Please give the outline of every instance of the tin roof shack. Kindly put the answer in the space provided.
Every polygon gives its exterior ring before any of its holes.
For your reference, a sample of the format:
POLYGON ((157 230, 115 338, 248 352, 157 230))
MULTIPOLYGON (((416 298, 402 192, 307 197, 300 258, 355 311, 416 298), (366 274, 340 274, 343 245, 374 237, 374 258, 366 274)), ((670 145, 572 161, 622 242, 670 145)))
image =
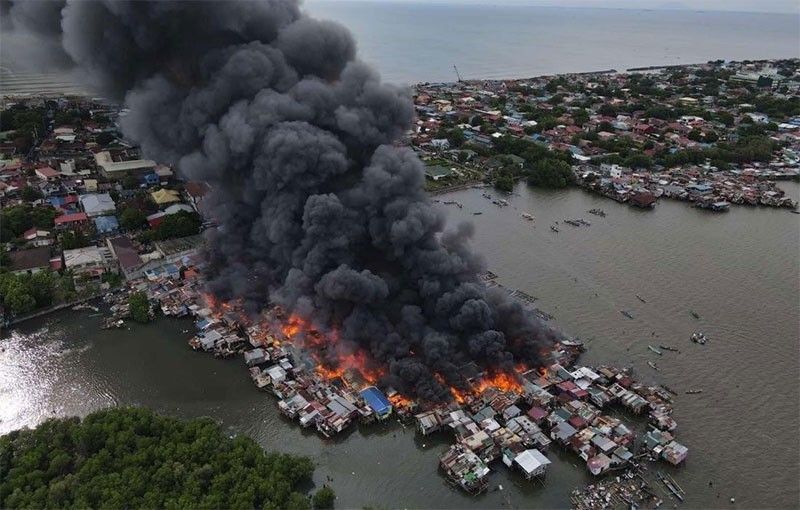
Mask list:
POLYGON ((629 202, 631 205, 642 208, 654 208, 656 204, 657 198, 652 192, 644 190, 637 190, 630 195, 629 202))
POLYGON ((417 429, 424 437, 439 430, 441 426, 441 423, 438 410, 431 410, 415 415, 415 419, 417 420, 417 429))
POLYGON ((612 462, 610 458, 604 454, 601 453, 587 460, 587 468, 593 475, 597 476, 606 472, 611 468, 612 462))
POLYGON ((440 466, 446 474, 449 480, 463 489, 473 494, 477 494, 486 490, 488 486, 488 479, 489 469, 483 461, 474 453, 462 445, 456 443, 440 456, 440 466))
POLYGON ((371 386, 360 391, 361 396, 372 410, 378 419, 382 420, 388 418, 392 412, 392 406, 385 395, 378 388, 371 386))
POLYGON ((257 365, 262 364, 270 360, 269 354, 262 348, 257 348, 251 350, 244 353, 244 358, 245 362, 248 367, 253 367, 257 365))
POLYGON ((673 440, 664 446, 661 455, 662 458, 671 464, 676 466, 684 462, 688 455, 688 448, 685 446, 673 440))
POLYGON ((23 250, 18 250, 8 253, 11 260, 11 271, 15 274, 34 274, 40 271, 50 268, 50 248, 46 246, 23 250))
POLYGON ((514 458, 514 463, 522 472, 526 479, 530 479, 534 477, 544 475, 547 467, 552 462, 536 449, 527 449, 514 458))

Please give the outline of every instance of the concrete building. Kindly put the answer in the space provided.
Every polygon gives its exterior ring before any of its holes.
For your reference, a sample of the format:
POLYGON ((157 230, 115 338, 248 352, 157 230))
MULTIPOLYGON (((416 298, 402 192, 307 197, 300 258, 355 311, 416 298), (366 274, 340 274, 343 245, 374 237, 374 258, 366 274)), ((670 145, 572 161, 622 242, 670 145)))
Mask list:
POLYGON ((104 176, 110 178, 121 178, 127 175, 132 174, 138 175, 151 172, 158 166, 153 160, 144 160, 142 159, 114 162, 108 151, 102 151, 95 154, 95 161, 104 176))
POLYGON ((109 269, 112 257, 108 249, 92 246, 88 247, 63 251, 64 266, 67 270, 71 270, 75 276, 94 278, 98 278, 109 269))

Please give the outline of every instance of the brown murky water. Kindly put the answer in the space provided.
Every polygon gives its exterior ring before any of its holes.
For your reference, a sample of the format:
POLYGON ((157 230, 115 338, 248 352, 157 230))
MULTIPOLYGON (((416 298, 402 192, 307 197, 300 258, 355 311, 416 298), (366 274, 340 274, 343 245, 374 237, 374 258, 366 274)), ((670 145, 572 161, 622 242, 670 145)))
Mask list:
MULTIPOLYGON (((800 447, 800 331, 800 216, 782 210, 737 208, 719 216, 690 208, 685 204, 662 201, 653 212, 640 211, 576 190, 545 192, 519 186, 508 208, 497 208, 473 189, 437 198, 460 201, 464 209, 443 205, 452 222, 466 220, 476 223, 474 244, 503 283, 539 297, 538 306, 554 315, 558 327, 589 342, 583 362, 633 366, 641 379, 668 384, 680 393, 675 406, 679 440, 690 447, 690 460, 673 474, 689 495, 684 507, 798 507, 800 447), (646 348, 648 343, 674 345, 681 353, 665 352, 660 358, 646 348), (688 342, 693 331, 704 331, 710 340, 704 347, 688 342), (565 217, 589 220, 592 226, 577 228, 562 223, 565 217), (585 212, 598 206, 608 214, 604 219, 585 212), (702 395, 683 395, 686 389, 703 388, 702 395), (522 211, 536 216, 534 223, 521 218, 522 211), (647 360, 657 361, 659 373, 646 365, 647 360), (557 220, 560 233, 553 233, 548 226, 557 220), (619 310, 628 310, 634 318, 625 318, 619 310)), ((412 430, 392 424, 356 430, 334 441, 324 441, 280 417, 273 398, 254 389, 240 360, 221 361, 188 350, 190 321, 166 321, 122 331, 98 331, 99 318, 71 310, 21 327, 0 340, 0 433, 36 423, 49 416, 83 414, 108 405, 146 405, 161 412, 188 417, 207 415, 219 420, 232 433, 248 433, 266 447, 308 455, 318 463, 317 480, 332 476, 340 508, 365 506, 459 508, 544 507, 567 507, 570 489, 591 481, 576 457, 553 450, 548 454, 554 461, 544 483, 528 482, 498 465, 492 483, 505 488, 473 499, 449 487, 437 471, 437 454, 447 447, 447 439, 417 438, 412 430)), ((784 187, 797 198, 800 185, 788 182, 784 187)))

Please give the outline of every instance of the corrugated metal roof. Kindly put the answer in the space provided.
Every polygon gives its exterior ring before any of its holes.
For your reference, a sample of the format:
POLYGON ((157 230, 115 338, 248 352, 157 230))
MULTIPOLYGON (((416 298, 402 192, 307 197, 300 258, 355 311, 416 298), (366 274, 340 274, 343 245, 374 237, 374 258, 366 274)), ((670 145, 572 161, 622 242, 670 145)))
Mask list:
POLYGON ((378 414, 385 414, 391 411, 392 407, 386 396, 377 388, 372 386, 361 391, 360 394, 369 406, 375 412, 378 414))

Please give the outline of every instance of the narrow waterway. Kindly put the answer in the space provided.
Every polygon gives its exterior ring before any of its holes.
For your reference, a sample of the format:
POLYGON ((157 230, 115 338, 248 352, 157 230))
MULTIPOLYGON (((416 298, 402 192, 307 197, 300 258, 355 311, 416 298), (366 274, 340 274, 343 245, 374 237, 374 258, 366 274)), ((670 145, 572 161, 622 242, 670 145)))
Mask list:
MULTIPOLYGON (((671 471, 689 495, 685 507, 796 507, 799 501, 800 335, 800 216, 781 210, 736 207, 726 214, 706 213, 677 202, 661 201, 654 211, 639 211, 575 189, 547 192, 519 186, 508 207, 498 208, 473 188, 436 198, 461 202, 464 208, 442 205, 451 222, 472 221, 476 227, 474 244, 503 283, 538 297, 537 306, 554 315, 557 326, 589 342, 583 362, 633 366, 639 379, 665 383, 679 392, 675 406, 679 440, 691 447, 687 465, 671 471), (657 356, 646 345, 667 344, 681 350, 657 356), (710 339, 704 347, 689 342, 690 334, 703 330, 710 339), (562 221, 581 217, 592 225, 574 228, 562 221), (586 213, 591 208, 605 209, 605 219, 586 213), (704 389, 700 395, 684 395, 687 389, 704 389), (521 218, 522 211, 536 216, 533 222, 521 218), (657 362, 660 372, 647 367, 647 360, 657 362), (548 227, 558 221, 558 234, 548 227)), ((544 483, 529 482, 497 465, 491 486, 502 484, 504 489, 473 499, 451 488, 437 472, 437 457, 450 438, 422 438, 394 423, 359 429, 333 441, 325 441, 282 418, 272 397, 254 388, 240 359, 223 361, 191 351, 186 344, 192 323, 167 319, 128 330, 102 331, 93 313, 68 311, 24 324, 0 340, 0 434, 53 416, 80 415, 108 405, 145 405, 164 413, 187 417, 212 416, 232 433, 247 433, 266 447, 310 456, 318 463, 317 482, 332 476, 340 508, 367 506, 459 508, 566 507, 570 490, 591 480, 577 457, 552 449, 548 454, 554 461, 544 483)), ((797 198, 800 185, 790 182, 783 187, 797 198)))

